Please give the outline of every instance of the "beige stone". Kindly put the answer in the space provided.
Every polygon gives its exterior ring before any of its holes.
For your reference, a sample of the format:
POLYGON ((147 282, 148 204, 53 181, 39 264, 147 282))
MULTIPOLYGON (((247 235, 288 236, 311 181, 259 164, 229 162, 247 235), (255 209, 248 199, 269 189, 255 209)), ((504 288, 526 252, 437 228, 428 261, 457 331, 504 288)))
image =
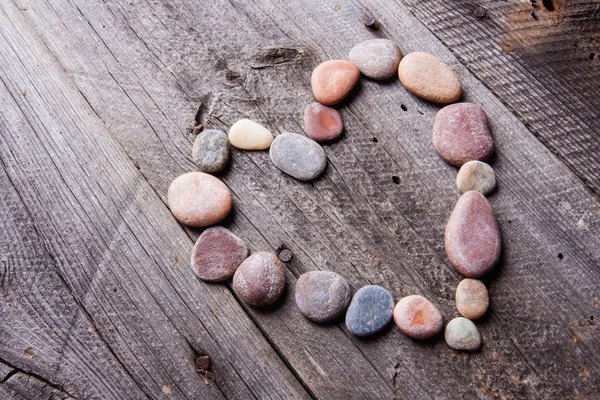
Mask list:
POLYGON ((486 313, 489 306, 489 300, 487 288, 485 286, 480 280, 472 279, 467 278, 461 281, 457 287, 456 292, 456 306, 459 313, 464 317, 470 319, 476 319, 481 317, 486 313))
POLYGON ((438 58, 430 54, 422 52, 414 52, 405 56, 400 62, 398 72, 399 78, 402 84, 412 93, 422 98, 434 102, 448 104, 456 101, 462 96, 462 87, 459 79, 456 73, 447 65, 438 58))
POLYGON ((258 123, 248 119, 241 119, 233 124, 230 129, 228 135, 230 144, 237 148, 245 150, 263 150, 269 148, 274 138, 270 131, 258 123))
POLYGON ((461 193, 473 190, 486 195, 490 194, 496 188, 496 180, 493 168, 484 162, 474 160, 463 164, 458 173, 456 181, 457 187, 461 193))

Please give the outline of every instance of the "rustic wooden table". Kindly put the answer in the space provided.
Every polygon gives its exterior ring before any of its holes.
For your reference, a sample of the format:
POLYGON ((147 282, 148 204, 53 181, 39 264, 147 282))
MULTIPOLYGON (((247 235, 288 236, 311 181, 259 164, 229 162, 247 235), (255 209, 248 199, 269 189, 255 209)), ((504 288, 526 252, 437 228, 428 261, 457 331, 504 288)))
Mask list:
POLYGON ((29 399, 177 399, 258 398, 381 399, 470 398, 599 399, 600 389, 600 0, 443 1, 439 0, 280 1, 268 0, 1 0, 0 13, 0 398, 29 399), (323 178, 311 183, 298 182, 275 169, 266 152, 233 151, 231 166, 221 177, 234 194, 234 211, 225 223, 255 251, 289 248, 295 256, 287 266, 288 289, 281 302, 266 309, 248 308, 236 300, 229 285, 207 284, 195 278, 187 261, 198 231, 182 228, 171 215, 165 202, 168 184, 181 173, 196 170, 191 158, 193 121, 225 130, 240 117, 255 119, 275 132, 302 131, 302 111, 311 100, 310 73, 317 64, 330 58, 345 58, 352 45, 375 36, 395 39, 405 54, 419 49, 439 56, 461 75, 465 100, 486 108, 497 147, 493 161, 500 188, 490 198, 502 230, 503 258, 487 282, 492 308, 478 325, 484 340, 482 351, 472 354, 451 351, 440 336, 426 342, 413 342, 392 326, 376 338, 360 339, 349 334, 342 321, 321 327, 300 316, 292 296, 298 275, 319 268, 343 273, 355 288, 371 283, 386 286, 396 298, 419 292, 436 302, 447 320, 457 315, 453 295, 460 278, 447 261, 443 245, 444 225, 459 195, 455 187, 456 171, 433 152, 430 135, 433 119, 439 107, 410 95, 396 79, 380 84, 365 79, 340 110, 347 128, 343 139, 325 147, 330 162, 323 178), (205 354, 213 361, 209 373, 197 373, 194 360, 205 354), (364 26, 369 17, 380 21, 377 31, 364 26))

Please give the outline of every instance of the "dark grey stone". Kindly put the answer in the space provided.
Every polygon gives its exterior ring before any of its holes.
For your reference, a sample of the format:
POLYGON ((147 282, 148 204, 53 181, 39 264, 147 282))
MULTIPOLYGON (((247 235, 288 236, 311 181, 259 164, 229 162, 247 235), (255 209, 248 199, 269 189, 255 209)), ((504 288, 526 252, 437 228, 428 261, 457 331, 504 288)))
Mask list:
POLYGON ((214 173, 220 171, 225 168, 229 160, 230 152, 230 145, 227 135, 222 131, 214 129, 210 129, 201 132, 195 139, 192 151, 193 160, 202 171, 208 173, 214 173))
POLYGON ((379 286, 374 285, 370 285, 362 288, 357 291, 352 299, 351 303, 346 314, 346 325, 350 332, 357 336, 367 336, 375 333, 381 330, 391 321, 393 313, 394 303, 392 295, 385 289, 379 286))

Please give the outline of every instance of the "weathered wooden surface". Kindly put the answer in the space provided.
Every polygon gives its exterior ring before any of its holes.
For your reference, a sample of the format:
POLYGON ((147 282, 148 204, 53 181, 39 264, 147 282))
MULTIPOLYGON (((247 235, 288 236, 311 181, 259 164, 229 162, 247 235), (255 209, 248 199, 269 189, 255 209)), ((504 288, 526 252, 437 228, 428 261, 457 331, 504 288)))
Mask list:
MULTIPOLYGON (((442 29, 417 2, 321 3, 237 2, 77 0, 13 0, 0 3, 0 91, 1 227, 5 227, 1 242, 0 365, 7 369, 0 392, 32 399, 39 382, 48 383, 43 396, 86 398, 394 398, 515 398, 594 398, 600 390, 600 363, 597 320, 600 316, 600 202, 579 177, 592 179, 597 173, 596 153, 580 148, 578 155, 544 141, 559 127, 568 131, 561 137, 581 144, 586 132, 565 121, 554 125, 541 120, 533 129, 522 104, 492 87, 530 81, 526 74, 490 54, 489 76, 478 72, 459 52, 467 36, 446 41, 481 23, 471 19, 461 30, 442 29), (330 161, 325 177, 313 183, 302 183, 282 175, 269 161, 267 152, 234 152, 231 168, 221 176, 234 193, 235 210, 227 225, 257 250, 292 249, 295 258, 288 265, 288 291, 282 302, 266 310, 248 309, 237 302, 227 286, 205 284, 194 278, 186 261, 198 231, 184 230, 172 219, 164 203, 169 182, 181 173, 192 170, 190 125, 199 105, 198 119, 208 126, 225 129, 239 117, 252 117, 277 132, 302 130, 301 113, 311 98, 309 79, 312 68, 328 58, 344 58, 354 43, 374 36, 397 39, 404 53, 420 49, 438 55, 458 71, 465 88, 465 98, 487 109, 498 148, 493 162, 500 188, 490 199, 500 222, 504 242, 502 263, 490 278, 491 312, 478 324, 485 342, 481 353, 467 354, 452 352, 440 337, 423 343, 412 341, 392 327, 375 339, 354 339, 341 323, 321 326, 306 321, 295 308, 292 295, 296 276, 309 269, 330 269, 344 274, 356 288, 368 283, 385 285, 396 297, 421 292, 439 306, 447 320, 456 315, 452 297, 460 278, 450 267, 443 248, 443 229, 458 196, 454 184, 456 170, 437 158, 430 144, 431 123, 438 107, 410 96, 395 79, 382 85, 365 80, 341 112, 347 128, 343 140, 325 147, 330 161), (196 373, 193 363, 197 354, 211 355, 213 379, 196 373), (367 15, 379 18, 382 28, 372 33, 362 23, 367 15), (31 389, 15 390, 16 379, 29 379, 31 389), (494 94, 515 110, 516 117, 494 94)), ((564 88, 565 95, 588 101, 578 90, 564 88)), ((598 109, 588 102, 589 115, 598 119, 598 109)), ((540 101, 553 101, 552 96, 540 94, 540 101)))

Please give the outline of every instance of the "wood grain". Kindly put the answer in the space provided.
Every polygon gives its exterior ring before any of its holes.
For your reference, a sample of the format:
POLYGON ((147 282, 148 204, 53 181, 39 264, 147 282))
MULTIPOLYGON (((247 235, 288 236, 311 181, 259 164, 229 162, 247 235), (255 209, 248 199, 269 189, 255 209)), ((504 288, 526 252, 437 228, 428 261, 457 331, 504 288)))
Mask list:
MULTIPOLYGON (((126 327, 135 332, 150 314, 165 315, 170 328, 155 334, 161 339, 181 336, 219 361, 223 352, 248 352, 271 367, 261 371, 259 364, 224 364, 214 370, 218 388, 228 398, 305 396, 291 376, 297 377, 309 395, 318 398, 593 398, 600 388, 598 263, 600 262, 600 203, 568 167, 532 135, 531 131, 401 4, 373 1, 334 4, 310 1, 301 5, 264 1, 202 4, 189 0, 168 2, 45 0, 32 4, 23 0, 2 6, 4 20, 17 26, 0 28, 9 45, 21 49, 10 61, 32 68, 41 53, 66 72, 42 72, 41 67, 24 73, 3 64, 2 73, 21 83, 22 77, 43 76, 27 86, 12 84, 10 93, 31 92, 47 80, 64 80, 69 99, 56 103, 50 99, 60 92, 54 85, 46 96, 35 93, 36 108, 57 114, 43 115, 41 120, 61 124, 74 114, 86 112, 66 138, 45 134, 34 141, 40 150, 39 164, 68 175, 66 183, 59 183, 67 199, 75 198, 93 211, 95 202, 108 208, 95 219, 79 219, 103 233, 118 214, 120 227, 103 234, 111 244, 78 262, 79 269, 99 268, 104 274, 122 270, 120 281, 101 281, 109 289, 116 282, 123 285, 139 310, 126 327), (355 339, 340 322, 320 327, 302 318, 292 300, 295 280, 301 273, 313 269, 335 270, 347 277, 355 289, 370 282, 390 288, 395 298, 419 292, 438 304, 447 321, 458 314, 454 307, 454 291, 459 280, 443 252, 444 225, 458 197, 454 182, 457 171, 436 156, 429 140, 432 120, 439 107, 410 96, 395 79, 381 84, 363 80, 341 111, 347 129, 341 140, 325 147, 330 161, 324 178, 306 184, 285 176, 272 165, 266 153, 233 151, 231 167, 221 176, 234 194, 235 212, 225 223, 256 251, 289 248, 295 254, 288 266, 288 290, 280 304, 261 310, 245 308, 248 316, 257 325, 249 327, 221 285, 204 286, 193 279, 186 262, 192 241, 176 226, 149 186, 164 202, 169 182, 182 172, 194 170, 188 126, 195 120, 224 130, 240 117, 254 118, 276 132, 302 131, 302 112, 311 98, 309 73, 320 61, 345 57, 353 44, 371 37, 387 37, 399 41, 403 53, 423 49, 444 59, 459 73, 465 89, 464 99, 487 109, 498 150, 493 162, 500 188, 490 199, 501 224, 504 258, 488 282, 492 304, 489 316, 478 322, 484 341, 483 351, 472 354, 455 353, 440 339, 412 342, 393 327, 374 339, 355 339), (226 306, 218 321, 225 326, 212 346, 194 341, 196 333, 218 328, 202 325, 215 320, 206 307, 193 312, 184 307, 207 303, 210 311, 226 306), (10 34, 21 29, 34 31, 44 45, 33 57, 23 50, 32 37, 21 39, 10 34), (68 194, 67 189, 85 176, 112 196, 99 196, 96 191, 68 194), (382 27, 374 33, 363 26, 364 16, 377 16, 382 27), (239 343, 230 330, 245 326, 253 340, 239 343), (131 274, 150 281, 143 286, 121 281, 131 274), (236 372, 245 378, 250 391, 237 387, 236 372), (65 149, 67 154, 45 156, 46 148, 65 149), (265 339, 292 373, 265 348, 265 339), (154 297, 178 306, 154 307, 154 297), (77 102, 76 113, 61 110, 68 103, 77 102), (182 260, 173 272, 174 256, 182 260), (162 293, 144 294, 161 287, 162 293)), ((32 131, 18 141, 16 124, 5 122, 9 144, 2 147, 7 172, 18 192, 50 199, 52 208, 24 197, 23 207, 35 211, 34 225, 56 241, 54 231, 68 239, 79 236, 64 213, 73 207, 58 201, 31 171, 16 167, 28 164, 30 152, 18 149, 37 136, 32 131), (60 210, 59 216, 49 215, 48 209, 60 210), (4 147, 17 154, 4 156, 4 147), (47 219, 59 227, 49 229, 47 219)), ((145 374, 135 373, 137 363, 121 344, 121 333, 107 329, 102 332, 116 358, 152 398, 163 395, 149 382, 149 376, 179 378, 180 387, 194 387, 198 379, 172 366, 172 358, 145 374)), ((94 321, 102 318, 99 306, 132 311, 116 297, 80 303, 94 321)), ((70 290, 98 295, 91 289, 76 290, 83 280, 75 267, 60 267, 70 290)), ((64 254, 73 264, 81 255, 68 251, 70 245, 54 243, 50 254, 64 254)), ((143 349, 150 356, 172 357, 166 343, 143 349)), ((97 327, 112 323, 118 314, 110 314, 97 327)), ((188 237, 196 238, 198 231, 187 230, 188 237)), ((51 374, 39 365, 40 375, 51 374)), ((43 181, 62 182, 54 176, 43 181)))

